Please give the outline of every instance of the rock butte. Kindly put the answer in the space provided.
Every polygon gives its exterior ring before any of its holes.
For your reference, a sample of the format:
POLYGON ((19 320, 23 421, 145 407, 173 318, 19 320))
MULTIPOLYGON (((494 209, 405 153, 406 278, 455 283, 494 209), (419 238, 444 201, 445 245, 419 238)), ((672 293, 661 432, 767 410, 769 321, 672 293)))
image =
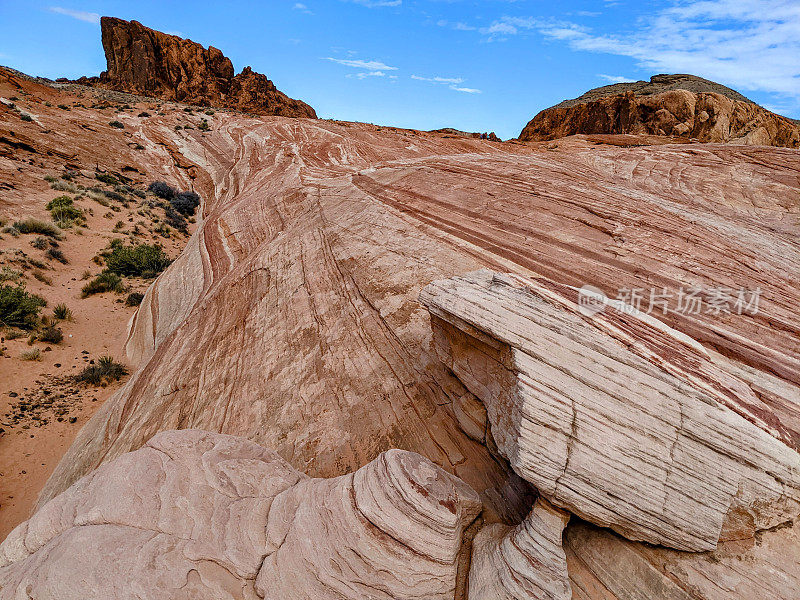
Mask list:
POLYGON ((591 90, 580 97, 541 111, 525 126, 518 139, 525 141, 550 140, 576 134, 644 134, 670 136, 676 141, 693 141, 795 147, 800 146, 800 126, 798 122, 770 112, 725 86, 692 75, 656 75, 648 82, 619 83, 591 90))
POLYGON ((78 83, 96 86, 196 105, 229 108, 257 114, 317 118, 314 109, 304 102, 290 98, 279 90, 266 76, 255 72, 248 66, 235 76, 231 60, 215 47, 205 48, 198 43, 148 28, 136 21, 128 21, 111 17, 101 17, 102 39, 108 67, 99 77, 81 78, 78 83))
MULTIPOLYGON (((190 174, 204 201, 200 225, 183 254, 150 288, 131 325, 125 351, 139 367, 125 386, 87 423, 42 492, 39 510, 0 545, 0 598, 36 590, 36 598, 93 597, 182 597, 412 598, 795 599, 800 595, 800 532, 797 520, 797 442, 800 429, 800 358, 798 354, 800 155, 791 149, 756 146, 676 144, 638 136, 577 136, 550 143, 517 144, 336 122, 217 113, 210 133, 173 134, 165 115, 129 124, 138 141, 177 171, 190 174), (577 287, 594 284, 613 297, 618 289, 761 288, 758 314, 669 313, 656 319, 614 309, 588 318, 576 309, 577 287)), ((88 125, 108 121, 85 110, 88 125)))

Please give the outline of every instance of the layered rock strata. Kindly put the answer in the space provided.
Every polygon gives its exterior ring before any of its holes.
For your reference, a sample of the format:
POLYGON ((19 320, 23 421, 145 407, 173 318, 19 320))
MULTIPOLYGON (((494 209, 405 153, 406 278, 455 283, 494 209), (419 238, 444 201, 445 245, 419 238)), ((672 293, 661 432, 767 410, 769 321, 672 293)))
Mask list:
POLYGON ((430 284, 419 297, 431 312, 435 347, 440 358, 486 406, 488 424, 498 449, 519 475, 534 485, 548 500, 594 523, 614 529, 626 537, 684 550, 711 550, 730 527, 747 536, 791 520, 800 515, 800 456, 795 433, 785 429, 769 406, 744 383, 718 367, 698 343, 652 318, 618 303, 609 303, 603 311, 587 316, 580 312, 577 290, 545 280, 530 280, 484 270, 430 284))

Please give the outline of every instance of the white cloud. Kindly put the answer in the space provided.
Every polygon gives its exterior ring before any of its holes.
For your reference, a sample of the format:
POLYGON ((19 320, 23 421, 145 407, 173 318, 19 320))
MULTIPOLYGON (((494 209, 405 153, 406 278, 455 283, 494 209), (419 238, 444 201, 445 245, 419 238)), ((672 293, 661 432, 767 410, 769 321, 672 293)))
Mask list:
POLYGON ((60 7, 51 7, 48 9, 52 12, 68 16, 78 20, 80 20, 94 24, 100 24, 100 15, 96 13, 72 10, 60 7))
POLYGON ((300 11, 307 14, 313 14, 313 12, 309 9, 307 5, 303 3, 298 2, 294 4, 293 9, 296 10, 300 11))
POLYGON ((322 59, 331 61, 345 66, 363 69, 370 71, 377 71, 398 70, 398 67, 389 66, 379 61, 366 61, 358 59, 339 59, 331 57, 325 57, 322 59))
POLYGON ((349 0, 352 2, 369 8, 384 7, 394 7, 402 5, 402 0, 349 0))
POLYGON ((415 75, 411 75, 412 79, 434 83, 449 84, 459 84, 464 82, 465 80, 461 78, 432 77, 424 77, 415 75))
POLYGON ((462 22, 451 22, 443 19, 436 22, 438 27, 446 27, 462 31, 472 31, 477 29, 477 28, 466 23, 462 22))
POLYGON ((632 83, 638 80, 628 78, 621 76, 615 76, 603 74, 598 74, 598 78, 599 77, 610 83, 632 83))
POLYGON ((482 91, 478 89, 465 87, 458 87, 454 85, 450 85, 450 89, 460 92, 472 94, 478 94, 482 93, 482 91))
POLYGON ((640 68, 655 72, 696 74, 744 90, 758 90, 790 97, 800 107, 800 4, 795 0, 692 0, 675 3, 638 23, 633 31, 597 32, 572 22, 531 18, 503 17, 480 31, 491 40, 497 40, 499 35, 510 35, 535 32, 551 40, 565 42, 571 49, 631 57, 640 68))
POLYGON ((368 77, 384 77, 387 75, 382 71, 372 71, 368 72, 361 72, 354 74, 349 74, 345 77, 355 77, 359 79, 364 79, 368 77))

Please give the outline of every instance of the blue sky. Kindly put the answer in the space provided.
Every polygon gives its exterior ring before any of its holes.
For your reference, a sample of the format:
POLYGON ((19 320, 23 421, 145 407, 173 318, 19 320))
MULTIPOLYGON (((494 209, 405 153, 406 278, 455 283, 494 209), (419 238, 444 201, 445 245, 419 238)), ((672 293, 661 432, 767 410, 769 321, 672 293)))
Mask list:
POLYGON ((560 2, 537 0, 324 0, 252 2, 184 2, 18 1, 0 0, 0 62, 28 73, 52 78, 97 74, 106 67, 100 40, 99 14, 138 20, 147 26, 218 47, 231 58, 237 71, 248 65, 270 77, 281 90, 314 106, 321 117, 427 129, 449 126, 470 131, 495 131, 503 138, 514 137, 539 110, 611 81, 645 79, 656 73, 688 72, 726 84, 769 108, 787 116, 800 117, 800 0, 720 0, 651 2, 619 0, 579 0, 560 2))

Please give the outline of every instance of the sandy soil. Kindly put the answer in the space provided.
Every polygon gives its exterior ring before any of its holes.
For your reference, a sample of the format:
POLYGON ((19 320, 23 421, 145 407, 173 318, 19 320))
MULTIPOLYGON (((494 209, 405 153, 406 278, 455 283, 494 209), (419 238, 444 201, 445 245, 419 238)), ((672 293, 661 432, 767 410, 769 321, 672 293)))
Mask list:
MULTIPOLYGON (((10 328, 0 330, 0 520, 0 540, 29 515, 39 491, 83 424, 127 378, 102 388, 75 383, 73 376, 105 354, 128 366, 123 349, 129 321, 137 308, 124 304, 129 292, 144 292, 153 280, 125 279, 127 290, 122 294, 107 293, 81 298, 81 288, 104 267, 93 260, 114 238, 132 242, 160 243, 171 258, 178 256, 189 237, 175 233, 168 239, 155 232, 154 216, 163 218, 163 210, 146 210, 148 199, 131 196, 127 207, 113 200, 107 208, 88 196, 74 202, 87 214, 86 226, 67 229, 57 246, 69 262, 64 265, 30 244, 40 235, 0 233, 0 267, 19 272, 26 289, 48 300, 41 316, 53 317, 53 307, 64 302, 72 312, 73 319, 56 323, 65 335, 61 343, 29 342, 27 332, 14 340, 10 328), (22 360, 21 354, 39 348, 40 360, 22 360)), ((139 172, 122 169, 121 165, 133 162, 123 152, 132 145, 128 134, 111 131, 96 135, 98 124, 109 121, 114 107, 99 110, 81 109, 60 112, 56 105, 88 104, 92 93, 34 88, 33 94, 10 89, 0 77, 0 97, 5 99, 0 112, 0 137, 39 140, 54 131, 41 129, 64 115, 63 120, 94 136, 98 143, 66 149, 75 151, 68 159, 42 147, 33 152, 0 146, 0 217, 6 225, 28 217, 52 221, 45 205, 56 196, 76 193, 54 190, 44 176, 59 178, 69 168, 77 173, 70 183, 86 188, 98 186, 110 190, 114 188, 95 179, 96 169, 122 171, 131 179, 130 186, 143 190, 155 177, 140 167, 139 172), (7 109, 10 96, 18 110, 36 116, 33 122, 20 121, 18 112, 7 109), (117 139, 103 140, 114 133, 125 142, 121 150, 117 139)), ((151 102, 131 102, 126 115, 159 108, 151 102)), ((177 108, 177 117, 186 118, 177 108)))

